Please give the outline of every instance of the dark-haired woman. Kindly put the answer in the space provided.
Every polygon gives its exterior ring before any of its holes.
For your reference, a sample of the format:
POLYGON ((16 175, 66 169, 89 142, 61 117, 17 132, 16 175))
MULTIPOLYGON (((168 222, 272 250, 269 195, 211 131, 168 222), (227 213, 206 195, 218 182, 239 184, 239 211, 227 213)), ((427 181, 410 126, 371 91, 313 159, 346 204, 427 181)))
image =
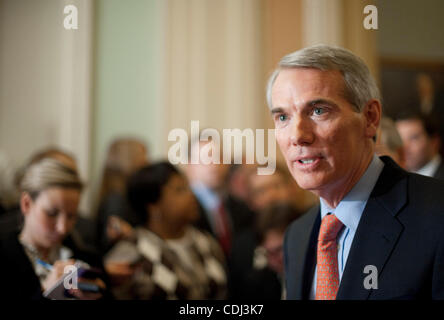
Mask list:
POLYGON ((120 241, 109 253, 105 260, 105 265, 111 274, 126 265, 127 269, 133 271, 128 279, 114 288, 114 294, 116 298, 127 299, 222 299, 226 297, 226 277, 223 252, 217 243, 209 234, 205 234, 192 227, 192 223, 198 218, 198 212, 197 203, 185 177, 171 164, 163 162, 144 167, 135 173, 130 179, 128 185, 128 199, 130 204, 146 223, 142 227, 136 228, 133 239, 120 241))

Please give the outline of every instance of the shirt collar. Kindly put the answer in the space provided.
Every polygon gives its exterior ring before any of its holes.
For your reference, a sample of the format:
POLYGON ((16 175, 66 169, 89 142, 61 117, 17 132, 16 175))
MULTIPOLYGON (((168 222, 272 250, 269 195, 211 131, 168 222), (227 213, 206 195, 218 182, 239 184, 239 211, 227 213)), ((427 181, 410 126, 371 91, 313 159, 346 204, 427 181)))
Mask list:
POLYGON ((441 157, 438 153, 436 156, 432 158, 432 160, 427 163, 427 164, 417 171, 415 173, 431 177, 433 177, 441 162, 441 157))
POLYGON ((211 211, 217 210, 217 207, 218 209, 220 203, 220 199, 217 194, 203 184, 201 183, 195 183, 191 185, 191 188, 193 192, 201 204, 204 208, 205 209, 211 211))
POLYGON ((337 218, 348 228, 356 232, 356 230, 368 199, 375 185, 384 166, 384 163, 380 160, 378 156, 374 155, 372 160, 368 168, 360 179, 344 198, 343 198, 335 209, 329 207, 327 203, 320 197, 321 213, 321 219, 330 212, 334 213, 337 218))

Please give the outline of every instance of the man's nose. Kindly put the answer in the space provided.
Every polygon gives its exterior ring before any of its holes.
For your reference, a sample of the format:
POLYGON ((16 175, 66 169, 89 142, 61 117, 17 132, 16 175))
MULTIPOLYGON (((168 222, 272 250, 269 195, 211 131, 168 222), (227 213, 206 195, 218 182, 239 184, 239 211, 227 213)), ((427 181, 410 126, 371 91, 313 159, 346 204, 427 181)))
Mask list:
POLYGON ((306 119, 298 117, 294 119, 293 125, 291 129, 292 130, 291 135, 291 143, 294 145, 308 145, 313 143, 314 139, 313 129, 311 124, 308 119, 306 119))

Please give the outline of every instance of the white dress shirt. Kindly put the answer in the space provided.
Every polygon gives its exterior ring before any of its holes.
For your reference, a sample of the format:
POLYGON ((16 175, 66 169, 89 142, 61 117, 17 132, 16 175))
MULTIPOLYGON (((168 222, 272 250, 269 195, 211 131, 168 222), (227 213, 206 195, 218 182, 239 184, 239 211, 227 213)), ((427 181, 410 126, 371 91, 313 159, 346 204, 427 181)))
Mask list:
MULTIPOLYGON (((338 261, 339 281, 341 281, 351 246, 360 220, 368 199, 384 167, 384 163, 375 154, 369 166, 361 178, 345 197, 339 203, 336 208, 330 208, 324 200, 320 197, 321 215, 321 219, 330 212, 336 216, 344 225, 337 238, 338 246, 338 261)), ((317 267, 316 266, 309 297, 313 301, 316 295, 317 267)))

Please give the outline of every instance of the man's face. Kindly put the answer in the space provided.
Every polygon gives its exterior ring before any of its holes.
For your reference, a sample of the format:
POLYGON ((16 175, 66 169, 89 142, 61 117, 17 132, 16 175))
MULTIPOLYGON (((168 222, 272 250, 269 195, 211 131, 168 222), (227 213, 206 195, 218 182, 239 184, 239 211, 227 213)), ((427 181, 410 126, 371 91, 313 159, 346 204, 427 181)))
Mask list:
POLYGON ((421 120, 417 119, 408 119, 406 120, 401 120, 397 121, 396 125, 404 145, 405 165, 407 170, 412 171, 418 170, 431 160, 435 153, 433 141, 427 134, 421 120))
POLYGON ((249 202, 251 207, 255 210, 259 211, 264 209, 276 202, 284 201, 288 201, 290 198, 289 191, 287 183, 284 178, 280 173, 276 172, 272 175, 257 175, 254 171, 249 178, 249 202))
MULTIPOLYGON (((212 142, 199 142, 199 149, 193 147, 191 151, 196 159, 200 159, 198 164, 189 164, 187 170, 188 177, 191 183, 195 183, 198 182, 203 184, 207 187, 213 190, 219 190, 224 187, 226 177, 228 173, 229 166, 223 163, 222 156, 220 159, 220 164, 211 163, 207 164, 203 163, 201 155, 206 153, 202 149, 212 142)), ((208 151, 208 157, 211 158, 212 156, 212 151, 208 151)), ((216 148, 220 148, 218 145, 216 148)))
POLYGON ((367 111, 367 105, 362 113, 356 112, 353 106, 345 98, 343 76, 337 71, 324 71, 307 68, 283 69, 278 76, 272 88, 272 99, 273 105, 272 112, 275 125, 277 141, 285 158, 290 171, 301 188, 313 191, 320 196, 327 194, 336 193, 351 187, 365 171, 369 157, 372 153, 373 144, 371 138, 375 135, 380 113, 376 112, 371 115, 367 111))

